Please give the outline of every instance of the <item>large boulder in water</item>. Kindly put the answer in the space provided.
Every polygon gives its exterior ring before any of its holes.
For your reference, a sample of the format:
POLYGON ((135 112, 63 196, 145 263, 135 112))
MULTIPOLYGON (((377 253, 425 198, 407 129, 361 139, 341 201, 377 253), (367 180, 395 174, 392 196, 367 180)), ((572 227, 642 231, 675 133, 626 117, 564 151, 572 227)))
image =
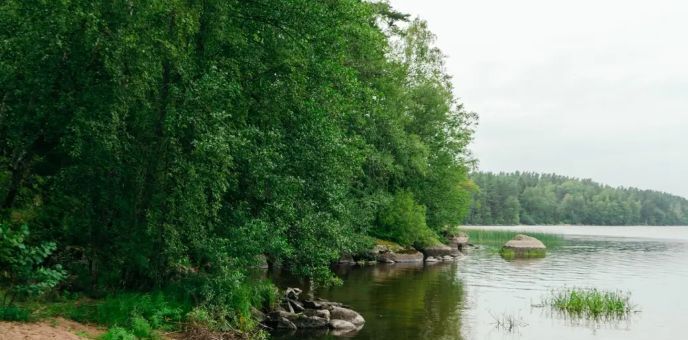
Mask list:
POLYGON ((505 244, 500 251, 500 255, 506 259, 523 258, 533 258, 544 257, 546 254, 546 246, 536 238, 521 234, 518 234, 511 240, 505 243, 505 244))

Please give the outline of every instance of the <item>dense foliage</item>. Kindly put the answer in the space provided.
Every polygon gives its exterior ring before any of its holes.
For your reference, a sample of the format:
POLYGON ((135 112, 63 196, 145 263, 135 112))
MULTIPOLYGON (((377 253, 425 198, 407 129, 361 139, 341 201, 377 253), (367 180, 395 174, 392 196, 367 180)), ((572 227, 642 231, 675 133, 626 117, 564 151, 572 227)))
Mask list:
POLYGON ((466 150, 475 117, 456 102, 442 59, 424 22, 411 21, 385 4, 360 1, 261 0, 41 1, 4 0, 0 6, 0 214, 11 225, 29 224, 34 242, 54 242, 58 246, 51 260, 64 266, 70 275, 65 288, 93 292, 124 289, 147 290, 172 284, 183 285, 199 305, 235 306, 247 279, 246 271, 260 253, 298 276, 327 281, 332 275, 327 266, 341 254, 366 246, 367 235, 383 235, 407 243, 433 238, 463 220, 468 211, 472 187, 466 177, 471 159, 466 150), (412 215, 414 224, 396 222, 412 215))
POLYGON ((551 224, 612 225, 688 225, 688 199, 661 192, 631 188, 615 188, 590 181, 550 174, 517 173, 475 173, 471 177, 480 188, 474 195, 474 200, 470 214, 466 220, 467 224, 482 225, 551 224))

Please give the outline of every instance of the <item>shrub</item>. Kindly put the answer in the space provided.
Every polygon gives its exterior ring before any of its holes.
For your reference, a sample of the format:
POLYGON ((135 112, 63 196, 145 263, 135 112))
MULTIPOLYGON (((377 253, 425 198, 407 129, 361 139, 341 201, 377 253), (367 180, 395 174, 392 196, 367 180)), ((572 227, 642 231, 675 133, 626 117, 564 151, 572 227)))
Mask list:
POLYGON ((2 294, 0 302, 0 306, 7 307, 14 303, 15 299, 41 295, 58 284, 67 275, 60 266, 49 267, 43 266, 44 261, 56 248, 55 243, 49 242, 38 245, 29 245, 26 241, 29 235, 29 229, 25 224, 15 228, 8 224, 0 222, 0 290, 2 294))
POLYGON ((111 327, 108 332, 99 337, 100 340, 137 340, 136 336, 128 331, 127 329, 120 327, 111 327))
POLYGON ((17 306, 11 305, 13 306, 0 306, 0 320, 9 321, 28 321, 30 316, 30 312, 23 308, 17 306))
POLYGON ((385 239, 393 240, 403 246, 420 245, 426 245, 438 243, 436 234, 426 225, 426 211, 425 207, 416 203, 412 193, 406 191, 402 191, 395 194, 390 202, 381 211, 379 217, 379 226, 375 232, 376 236, 385 239))

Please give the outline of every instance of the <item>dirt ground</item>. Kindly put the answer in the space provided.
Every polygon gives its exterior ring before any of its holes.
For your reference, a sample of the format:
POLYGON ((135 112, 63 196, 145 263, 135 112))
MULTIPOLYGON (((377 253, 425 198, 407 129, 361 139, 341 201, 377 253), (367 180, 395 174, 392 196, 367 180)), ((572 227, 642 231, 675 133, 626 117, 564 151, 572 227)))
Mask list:
POLYGON ((81 324, 73 321, 60 318, 56 318, 34 323, 6 322, 0 322, 0 340, 48 339, 59 340, 69 340, 92 339, 105 332, 104 330, 93 326, 81 324))

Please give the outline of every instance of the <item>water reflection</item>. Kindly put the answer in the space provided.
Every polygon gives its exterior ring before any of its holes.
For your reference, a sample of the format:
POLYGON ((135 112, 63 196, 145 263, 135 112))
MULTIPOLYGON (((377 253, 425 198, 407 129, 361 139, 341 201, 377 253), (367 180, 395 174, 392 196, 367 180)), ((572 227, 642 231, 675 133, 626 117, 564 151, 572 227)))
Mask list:
MULTIPOLYGON (((627 340, 656 339, 675 339, 680 333, 688 311, 688 296, 683 293, 688 282, 688 227, 635 227, 631 228, 587 227, 541 227, 536 231, 551 231, 565 235, 566 241, 560 246, 549 250, 546 258, 508 261, 503 260, 494 249, 482 248, 471 252, 456 263, 379 265, 366 267, 338 267, 335 272, 345 281, 344 286, 321 290, 315 295, 350 305, 367 319, 365 326, 354 338, 359 339, 527 339, 622 339, 627 340), (538 307, 551 291, 567 287, 593 288, 631 292, 631 301, 642 311, 622 320, 584 320, 554 312, 546 307, 538 307), (504 315, 515 317, 527 324, 510 333, 495 327, 495 318, 504 315)), ((334 339, 332 334, 300 333, 277 338, 298 339, 311 338, 334 339)), ((275 275, 276 282, 285 285, 305 287, 275 275)))
MULTIPOLYGON (((463 290, 462 282, 458 279, 456 263, 443 263, 426 266, 422 264, 403 264, 381 265, 367 267, 343 266, 336 268, 336 273, 346 282, 343 286, 317 291, 316 295, 332 301, 342 302, 351 306, 365 317, 366 323, 363 329, 355 335, 355 339, 461 339, 461 329, 460 316, 462 308, 463 290)), ((291 336, 282 336, 279 338, 334 338, 331 334, 317 335, 300 333, 291 336)))

